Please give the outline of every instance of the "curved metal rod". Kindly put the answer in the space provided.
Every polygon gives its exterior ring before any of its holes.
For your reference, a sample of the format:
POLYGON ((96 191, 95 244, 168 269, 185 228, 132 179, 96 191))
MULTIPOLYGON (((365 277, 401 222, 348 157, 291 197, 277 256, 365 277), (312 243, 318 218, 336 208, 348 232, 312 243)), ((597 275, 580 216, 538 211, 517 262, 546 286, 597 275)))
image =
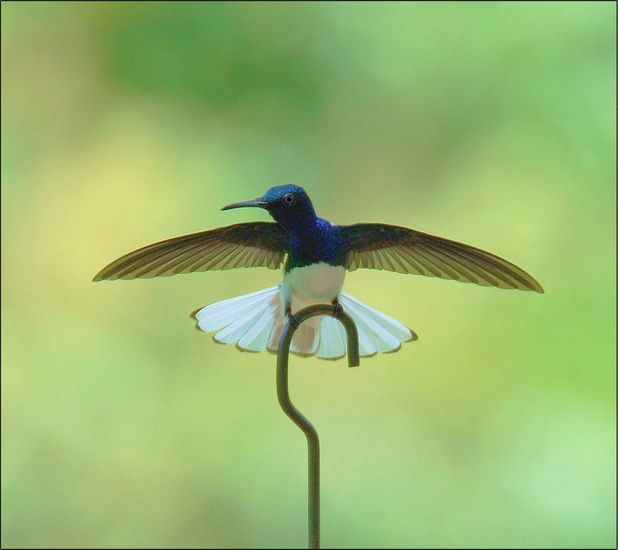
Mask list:
POLYGON ((309 548, 320 548, 320 474, 319 441, 317 432, 311 422, 299 412, 290 400, 288 389, 288 372, 289 350, 293 335, 302 322, 311 317, 318 315, 331 315, 343 323, 347 336, 348 367, 359 366, 358 332, 354 321, 345 313, 340 305, 317 304, 304 308, 294 315, 294 322, 289 319, 284 328, 281 335, 277 355, 277 393, 280 406, 288 416, 304 433, 307 439, 308 451, 308 510, 309 532, 309 548))

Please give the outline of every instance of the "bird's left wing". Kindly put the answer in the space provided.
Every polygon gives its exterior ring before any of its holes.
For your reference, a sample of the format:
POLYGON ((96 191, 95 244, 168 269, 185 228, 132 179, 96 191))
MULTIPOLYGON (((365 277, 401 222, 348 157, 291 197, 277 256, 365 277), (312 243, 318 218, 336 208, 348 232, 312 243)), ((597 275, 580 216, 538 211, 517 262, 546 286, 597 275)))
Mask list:
POLYGON ((273 269, 278 269, 284 257, 287 238, 285 232, 278 224, 269 222, 249 222, 172 238, 146 246, 122 256, 105 267, 94 277, 93 281, 123 279, 148 278, 200 271, 230 269, 240 267, 254 267, 261 266, 273 269))
POLYGON ((383 224, 362 223, 340 227, 347 253, 346 262, 346 269, 369 268, 424 275, 475 283, 480 285, 544 292, 540 284, 530 275, 514 264, 491 253, 465 244, 402 227, 383 224))

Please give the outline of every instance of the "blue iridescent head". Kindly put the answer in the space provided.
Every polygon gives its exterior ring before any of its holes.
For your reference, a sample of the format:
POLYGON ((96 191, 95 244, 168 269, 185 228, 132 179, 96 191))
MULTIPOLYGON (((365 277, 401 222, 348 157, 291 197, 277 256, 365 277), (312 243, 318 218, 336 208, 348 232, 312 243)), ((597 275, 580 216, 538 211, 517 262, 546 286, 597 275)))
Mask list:
POLYGON ((263 196, 251 201, 231 204, 221 209, 224 210, 243 207, 258 207, 266 209, 273 218, 281 225, 287 228, 301 227, 308 222, 312 222, 316 216, 311 201, 303 188, 295 185, 282 185, 270 188, 263 196))

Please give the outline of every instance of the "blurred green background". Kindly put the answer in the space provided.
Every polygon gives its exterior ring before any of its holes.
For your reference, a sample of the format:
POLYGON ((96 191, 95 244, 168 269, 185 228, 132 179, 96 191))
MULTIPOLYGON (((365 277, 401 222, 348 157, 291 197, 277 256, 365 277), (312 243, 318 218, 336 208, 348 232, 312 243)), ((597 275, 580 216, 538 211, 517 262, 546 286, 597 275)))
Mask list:
POLYGON ((134 248, 172 236, 267 217, 263 211, 219 211, 223 204, 254 198, 273 185, 296 183, 307 187, 319 214, 337 223, 388 222, 448 237, 490 250, 524 267, 544 285, 546 295, 486 288, 440 280, 364 270, 348 275, 346 291, 409 325, 421 338, 396 353, 363 360, 359 369, 348 369, 346 363, 292 358, 291 397, 317 427, 322 443, 322 542, 325 547, 610 547, 616 545, 615 202, 615 16, 615 3, 318 4, 222 3, 2 3, 2 546, 8 547, 303 547, 306 543, 306 447, 303 435, 280 410, 275 395, 275 357, 269 354, 243 354, 196 331, 188 313, 203 305, 275 284, 281 274, 264 269, 204 273, 141 281, 90 283, 103 265, 134 248))

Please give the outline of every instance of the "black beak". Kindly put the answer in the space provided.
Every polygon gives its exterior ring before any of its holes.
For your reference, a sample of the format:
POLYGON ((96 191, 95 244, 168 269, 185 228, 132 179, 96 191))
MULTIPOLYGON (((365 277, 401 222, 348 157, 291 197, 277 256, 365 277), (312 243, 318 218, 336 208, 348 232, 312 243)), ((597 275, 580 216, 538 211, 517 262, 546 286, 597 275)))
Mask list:
POLYGON ((239 208, 246 207, 258 207, 267 209, 268 203, 259 198, 249 201, 242 202, 230 204, 220 209, 222 210, 226 210, 239 208))

